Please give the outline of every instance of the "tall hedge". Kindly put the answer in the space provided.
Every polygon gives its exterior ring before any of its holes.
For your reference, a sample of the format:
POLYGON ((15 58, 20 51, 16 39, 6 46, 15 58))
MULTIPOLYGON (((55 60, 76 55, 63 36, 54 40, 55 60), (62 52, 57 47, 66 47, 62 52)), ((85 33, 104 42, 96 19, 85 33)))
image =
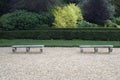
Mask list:
POLYGON ((39 39, 44 40, 48 39, 47 40, 53 39, 57 40, 56 39, 73 40, 71 39, 86 40, 97 40, 106 41, 104 40, 111 41, 120 41, 120 29, 112 28, 85 28, 75 29, 77 28, 73 29, 74 28, 70 29, 72 28, 68 29, 46 29, 42 30, 44 29, 40 30, 29 30, 25 31, 27 30, 17 31, 0 31, 0 39, 39 39))

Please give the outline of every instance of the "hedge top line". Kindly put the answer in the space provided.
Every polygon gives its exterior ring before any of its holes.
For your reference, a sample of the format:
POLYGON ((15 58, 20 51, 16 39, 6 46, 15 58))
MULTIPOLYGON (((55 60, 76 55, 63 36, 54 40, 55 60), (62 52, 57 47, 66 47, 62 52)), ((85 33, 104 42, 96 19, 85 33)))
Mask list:
MULTIPOLYGON (((95 28, 89 28, 85 27, 87 28, 45 28, 33 29, 34 30, 39 30, 37 31, 42 30, 120 30, 120 28, 101 28, 103 27, 99 28, 101 27, 97 28, 99 27, 95 28)), ((10 31, 26 31, 24 30, 7 30, 10 31)), ((1 29, 0 29, 0 31, 6 31, 1 29)), ((28 29, 27 31, 29 31, 28 29)), ((31 30, 30 29, 30 31, 31 31, 31 30)))

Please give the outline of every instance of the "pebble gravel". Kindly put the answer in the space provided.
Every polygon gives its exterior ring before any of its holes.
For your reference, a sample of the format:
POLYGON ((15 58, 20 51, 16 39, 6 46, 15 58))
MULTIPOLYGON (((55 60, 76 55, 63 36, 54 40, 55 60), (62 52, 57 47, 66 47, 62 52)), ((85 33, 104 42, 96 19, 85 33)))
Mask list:
POLYGON ((93 51, 92 49, 88 49, 84 50, 87 52, 83 53, 80 53, 80 49, 77 47, 46 47, 44 48, 44 52, 42 53, 39 52, 39 49, 31 49, 31 52, 27 53, 26 54, 25 49, 18 49, 16 53, 13 53, 11 47, 0 47, 0 80, 120 80, 120 48, 114 48, 112 53, 106 53, 107 49, 101 49, 100 48, 99 53, 93 53, 93 51))

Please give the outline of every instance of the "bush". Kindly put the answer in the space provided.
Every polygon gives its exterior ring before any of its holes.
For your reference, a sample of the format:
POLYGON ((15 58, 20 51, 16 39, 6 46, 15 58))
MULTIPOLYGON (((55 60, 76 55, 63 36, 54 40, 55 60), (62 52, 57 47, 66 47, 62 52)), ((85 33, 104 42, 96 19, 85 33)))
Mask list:
POLYGON ((6 14, 1 17, 0 18, 0 28, 3 28, 1 29, 5 28, 6 25, 5 25, 8 18, 11 14, 9 13, 7 14, 6 14))
POLYGON ((117 24, 120 25, 120 17, 116 17, 118 18, 113 18, 112 21, 117 24))
POLYGON ((45 12, 41 12, 39 13, 40 17, 40 19, 42 22, 42 24, 45 24, 49 26, 50 27, 51 27, 53 22, 54 22, 54 18, 53 14, 49 11, 45 12))
POLYGON ((57 7, 53 10, 53 14, 55 18, 54 23, 53 23, 56 28, 76 28, 76 25, 78 20, 82 20, 83 18, 81 13, 81 9, 80 11, 79 7, 75 6, 74 4, 70 4, 62 7, 57 7))
POLYGON ((78 22, 77 26, 78 28, 81 27, 98 27, 98 25, 96 24, 90 23, 86 21, 83 20, 83 21, 78 22))
POLYGON ((119 25, 118 25, 110 20, 106 20, 105 23, 104 27, 109 27, 120 28, 119 25))
POLYGON ((9 31, 0 31, 0 39, 35 39, 48 40, 52 39, 56 40, 57 39, 70 40, 74 39, 83 40, 102 40, 106 41, 104 40, 111 41, 119 41, 120 39, 120 37, 117 36, 120 36, 120 29, 114 28, 78 28, 72 29, 74 28, 70 28, 66 29, 68 28, 63 29, 59 28, 61 29, 57 28, 55 29, 49 28, 51 29, 35 30, 25 30, 9 31))
POLYGON ((41 20, 41 16, 39 14, 25 11, 23 10, 19 10, 12 13, 9 13, 4 15, 0 18, 0 22, 5 30, 21 30, 34 29, 40 27, 42 25, 44 25, 42 21, 41 20))

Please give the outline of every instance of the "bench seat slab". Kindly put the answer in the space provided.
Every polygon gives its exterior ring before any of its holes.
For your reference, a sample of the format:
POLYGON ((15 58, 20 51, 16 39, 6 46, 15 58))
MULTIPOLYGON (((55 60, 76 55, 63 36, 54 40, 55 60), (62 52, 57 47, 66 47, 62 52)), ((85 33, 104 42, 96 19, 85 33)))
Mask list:
POLYGON ((13 45, 12 47, 12 51, 15 52, 16 52, 17 48, 26 48, 26 52, 30 52, 30 48, 40 48, 40 52, 43 52, 44 45, 13 45))
POLYGON ((94 48, 94 51, 95 53, 98 52, 98 48, 108 48, 108 51, 109 53, 113 51, 113 45, 81 45, 79 46, 80 48, 80 52, 83 53, 83 48, 94 48))

